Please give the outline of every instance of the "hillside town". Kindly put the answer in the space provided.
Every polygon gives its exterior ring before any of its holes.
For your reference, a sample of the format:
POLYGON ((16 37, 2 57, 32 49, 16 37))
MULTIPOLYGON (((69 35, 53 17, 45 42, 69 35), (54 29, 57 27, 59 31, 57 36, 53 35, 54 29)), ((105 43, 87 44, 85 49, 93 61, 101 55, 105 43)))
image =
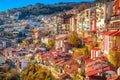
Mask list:
MULTIPOLYGON (((65 11, 60 13, 49 15, 38 15, 40 16, 31 15, 26 17, 28 18, 24 19, 19 19, 21 16, 21 12, 16 12, 15 14, 11 15, 6 11, 7 15, 1 14, 0 13, 0 17, 1 23, 0 21, 1 24, 3 19, 4 20, 4 24, 0 25, 0 80, 120 80, 120 29, 120 0, 109 0, 108 2, 88 3, 83 3, 80 5, 68 11, 65 11), (14 68, 17 74, 19 74, 28 70, 26 69, 30 69, 29 71, 33 71, 31 74, 34 75, 34 71, 30 68, 29 67, 33 62, 35 66, 36 65, 39 65, 49 70, 51 74, 52 74, 54 78, 46 79, 38 78, 38 79, 31 77, 29 72, 28 73, 29 76, 25 78, 21 79, 6 79, 4 74, 2 73, 9 69, 5 66, 14 67, 14 68)), ((45 75, 41 73, 43 76, 45 75)))

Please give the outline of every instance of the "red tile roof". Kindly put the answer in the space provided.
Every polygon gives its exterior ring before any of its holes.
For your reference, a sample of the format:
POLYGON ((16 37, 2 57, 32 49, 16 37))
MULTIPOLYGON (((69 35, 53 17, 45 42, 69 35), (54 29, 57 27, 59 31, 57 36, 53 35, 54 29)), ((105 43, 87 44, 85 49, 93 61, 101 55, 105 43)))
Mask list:
POLYGON ((91 58, 87 59, 86 58, 86 62, 88 66, 92 65, 96 62, 101 62, 101 60, 106 61, 108 61, 107 57, 104 56, 100 57, 102 56, 98 57, 94 60, 90 59, 91 58))
POLYGON ((61 58, 53 61, 56 63, 57 63, 61 61, 65 61, 63 60, 65 59, 61 58))
POLYGON ((72 66, 71 64, 71 70, 75 70, 78 69, 78 65, 77 64, 73 64, 72 66))
POLYGON ((109 63, 108 64, 108 59, 107 58, 103 56, 104 57, 99 57, 94 60, 89 61, 89 63, 87 62, 86 74, 89 76, 92 76, 97 74, 98 73, 99 73, 111 70, 116 71, 116 68, 114 67, 109 63))
POLYGON ((97 74, 103 72, 111 70, 115 71, 117 70, 113 67, 109 65, 110 66, 103 67, 102 69, 94 70, 90 71, 86 73, 88 76, 92 76, 97 74))
POLYGON ((93 61, 93 60, 89 58, 90 59, 86 59, 86 63, 89 63, 93 61))
POLYGON ((74 61, 75 60, 71 59, 67 61, 63 64, 68 64, 69 65, 73 63, 74 61))

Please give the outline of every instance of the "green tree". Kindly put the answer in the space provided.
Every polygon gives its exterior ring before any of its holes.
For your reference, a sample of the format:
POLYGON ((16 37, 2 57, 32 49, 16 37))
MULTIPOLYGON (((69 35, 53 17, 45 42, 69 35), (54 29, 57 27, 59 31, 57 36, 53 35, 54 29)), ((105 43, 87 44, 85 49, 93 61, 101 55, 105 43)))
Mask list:
POLYGON ((76 47, 80 44, 80 40, 76 32, 72 32, 72 33, 68 35, 68 42, 75 47, 76 47))

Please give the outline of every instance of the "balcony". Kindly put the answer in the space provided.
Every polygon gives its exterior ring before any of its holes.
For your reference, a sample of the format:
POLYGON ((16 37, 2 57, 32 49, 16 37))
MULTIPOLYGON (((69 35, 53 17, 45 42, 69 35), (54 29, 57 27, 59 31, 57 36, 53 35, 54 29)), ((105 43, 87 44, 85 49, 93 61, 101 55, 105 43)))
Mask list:
POLYGON ((112 29, 116 29, 114 30, 119 29, 120 29, 120 25, 110 25, 112 26, 107 26, 106 29, 106 31, 112 29))
POLYGON ((120 16, 114 16, 116 17, 111 17, 110 23, 111 22, 116 22, 120 21, 120 16))
POLYGON ((109 20, 110 22, 106 27, 107 30, 112 29, 120 29, 120 16, 116 18, 112 18, 112 20, 109 20))

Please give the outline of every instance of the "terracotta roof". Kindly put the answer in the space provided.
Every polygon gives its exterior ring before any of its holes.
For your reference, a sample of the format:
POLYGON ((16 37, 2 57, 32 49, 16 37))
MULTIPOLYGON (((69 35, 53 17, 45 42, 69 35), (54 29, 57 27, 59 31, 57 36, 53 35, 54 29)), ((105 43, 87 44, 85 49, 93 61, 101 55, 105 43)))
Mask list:
POLYGON ((49 57, 54 58, 55 56, 56 55, 50 54, 49 57))
POLYGON ((88 76, 92 76, 97 74, 98 73, 99 73, 111 70, 116 71, 116 69, 117 68, 113 67, 114 66, 109 63, 107 58, 103 56, 104 57, 99 57, 94 60, 90 61, 92 62, 87 63, 86 73, 88 76))
POLYGON ((77 64, 73 64, 72 66, 71 64, 71 70, 76 70, 79 66, 77 64))
POLYGON ((57 63, 61 61, 65 61, 63 60, 65 59, 61 58, 53 61, 56 63, 57 63))
POLYGON ((74 60, 72 59, 69 60, 63 63, 65 66, 65 64, 69 65, 73 63, 74 60))
POLYGON ((90 59, 86 59, 86 63, 89 63, 93 61, 93 60, 89 58, 90 59))
POLYGON ((108 61, 107 57, 104 56, 100 57, 102 56, 98 57, 94 60, 90 59, 91 58, 87 59, 86 58, 86 62, 88 66, 95 64, 95 62, 101 62, 101 60, 106 61, 108 61))
POLYGON ((117 70, 113 67, 109 65, 110 66, 103 67, 102 69, 94 70, 91 71, 86 73, 88 76, 92 76, 97 74, 103 72, 111 70, 115 71, 117 70))
MULTIPOLYGON (((55 64, 60 66, 60 64, 64 63, 64 60, 62 60, 56 63, 55 64)), ((62 66, 61 65, 61 67, 62 67, 62 66)))

